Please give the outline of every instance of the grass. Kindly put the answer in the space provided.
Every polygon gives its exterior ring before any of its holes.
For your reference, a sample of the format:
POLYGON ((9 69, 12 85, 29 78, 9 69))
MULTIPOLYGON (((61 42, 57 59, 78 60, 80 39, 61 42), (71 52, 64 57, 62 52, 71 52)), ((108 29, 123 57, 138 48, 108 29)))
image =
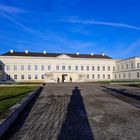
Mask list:
POLYGON ((0 115, 5 112, 8 108, 15 104, 19 101, 24 97, 28 94, 27 93, 31 92, 36 89, 36 86, 23 86, 19 87, 21 86, 15 87, 17 86, 9 87, 5 86, 7 87, 0 87, 0 115))

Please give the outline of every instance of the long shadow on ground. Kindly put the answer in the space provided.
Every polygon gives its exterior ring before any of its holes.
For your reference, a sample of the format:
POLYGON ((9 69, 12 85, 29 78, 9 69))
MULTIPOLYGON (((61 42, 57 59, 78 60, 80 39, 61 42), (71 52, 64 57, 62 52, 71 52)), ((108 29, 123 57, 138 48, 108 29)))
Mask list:
POLYGON ((62 125, 59 136, 58 135, 58 140, 94 140, 92 130, 91 130, 87 115, 83 101, 83 99, 80 92, 80 88, 79 90, 76 86, 72 93, 72 96, 70 97, 70 101, 68 105, 66 118, 65 119, 62 125))
POLYGON ((140 96, 133 94, 129 93, 126 91, 125 90, 127 89, 120 89, 110 88, 105 86, 101 86, 106 89, 103 89, 103 91, 111 95, 124 101, 138 108, 140 108, 140 101, 139 103, 140 99, 140 96))
POLYGON ((14 122, 4 135, 0 138, 0 140, 7 140, 13 136, 23 125, 29 114, 32 108, 41 92, 43 88, 41 88, 40 91, 39 90, 35 97, 31 100, 27 106, 28 107, 24 107, 26 108, 21 112, 19 116, 14 122))

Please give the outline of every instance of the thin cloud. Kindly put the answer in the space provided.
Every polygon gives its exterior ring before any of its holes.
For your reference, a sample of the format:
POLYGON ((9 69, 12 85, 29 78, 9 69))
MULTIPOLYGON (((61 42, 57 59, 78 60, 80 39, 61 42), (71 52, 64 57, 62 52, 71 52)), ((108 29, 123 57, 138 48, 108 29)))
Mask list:
POLYGON ((116 27, 123 28, 127 28, 135 30, 140 31, 140 27, 133 26, 128 24, 120 23, 106 22, 102 21, 88 20, 82 20, 70 18, 71 19, 63 19, 58 21, 63 22, 74 23, 79 24, 94 25, 102 25, 116 27))
POLYGON ((24 10, 14 7, 0 4, 0 12, 3 12, 11 14, 16 14, 26 12, 24 10))

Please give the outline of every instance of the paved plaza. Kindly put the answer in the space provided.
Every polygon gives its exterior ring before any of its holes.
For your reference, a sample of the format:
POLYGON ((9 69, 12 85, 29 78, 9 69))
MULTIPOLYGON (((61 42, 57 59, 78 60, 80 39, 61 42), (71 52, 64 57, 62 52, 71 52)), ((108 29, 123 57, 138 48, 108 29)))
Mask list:
POLYGON ((138 88, 122 86, 101 84, 87 83, 61 83, 57 84, 47 84, 34 103, 30 104, 27 109, 23 112, 19 118, 6 135, 5 138, 12 140, 140 140, 140 89, 138 88))

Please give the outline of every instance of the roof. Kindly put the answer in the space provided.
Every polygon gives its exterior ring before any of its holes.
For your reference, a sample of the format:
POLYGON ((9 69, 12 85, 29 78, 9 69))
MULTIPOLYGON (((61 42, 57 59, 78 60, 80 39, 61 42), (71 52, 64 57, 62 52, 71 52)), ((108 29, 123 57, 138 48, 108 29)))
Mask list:
POLYGON ((95 58, 108 59, 112 59, 112 58, 106 55, 96 54, 90 55, 92 54, 78 54, 80 55, 69 53, 47 53, 47 51, 45 55, 43 52, 27 52, 29 53, 21 52, 15 52, 15 50, 12 54, 9 50, 9 52, 7 52, 1 55, 4 56, 22 56, 37 57, 56 57, 64 54, 69 56, 73 58, 95 58))

